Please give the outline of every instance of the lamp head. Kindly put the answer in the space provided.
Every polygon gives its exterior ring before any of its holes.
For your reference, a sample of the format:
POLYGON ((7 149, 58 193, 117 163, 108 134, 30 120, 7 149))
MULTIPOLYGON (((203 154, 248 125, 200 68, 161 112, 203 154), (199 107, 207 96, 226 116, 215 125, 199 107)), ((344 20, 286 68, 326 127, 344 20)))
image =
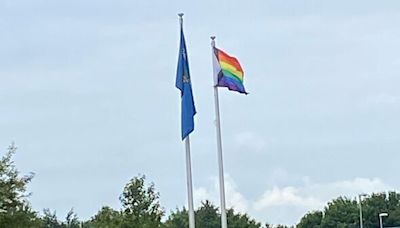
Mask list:
POLYGON ((388 213, 380 213, 379 215, 380 217, 384 217, 388 216, 388 213))

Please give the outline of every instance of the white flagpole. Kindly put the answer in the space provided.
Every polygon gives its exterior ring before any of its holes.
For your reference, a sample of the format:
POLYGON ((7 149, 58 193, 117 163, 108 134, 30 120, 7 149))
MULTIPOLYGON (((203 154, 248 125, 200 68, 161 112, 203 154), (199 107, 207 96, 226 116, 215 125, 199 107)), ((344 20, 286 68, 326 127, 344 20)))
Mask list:
POLYGON ((187 182, 188 198, 188 202, 189 212, 188 210, 189 216, 189 228, 195 228, 195 218, 193 202, 193 195, 192 182, 191 163, 190 144, 190 140, 188 135, 185 139, 186 157, 186 162, 187 182))
MULTIPOLYGON (((193 194, 192 181, 191 162, 190 145, 190 141, 189 134, 185 139, 186 160, 186 166, 187 182, 188 200, 188 204, 189 224, 189 228, 195 228, 195 218, 193 202, 193 194)), ((183 24, 183 13, 178 13, 181 28, 182 30, 183 24)))
MULTIPOLYGON (((221 213, 221 227, 223 228, 227 228, 227 219, 225 201, 225 197, 224 176, 223 166, 222 145, 221 133, 220 120, 219 102, 218 93, 218 89, 216 85, 214 85, 215 110, 216 120, 215 125, 216 123, 217 143, 218 154, 219 174, 220 195, 221 213)), ((212 55, 214 55, 215 40, 215 36, 211 36, 212 55)))

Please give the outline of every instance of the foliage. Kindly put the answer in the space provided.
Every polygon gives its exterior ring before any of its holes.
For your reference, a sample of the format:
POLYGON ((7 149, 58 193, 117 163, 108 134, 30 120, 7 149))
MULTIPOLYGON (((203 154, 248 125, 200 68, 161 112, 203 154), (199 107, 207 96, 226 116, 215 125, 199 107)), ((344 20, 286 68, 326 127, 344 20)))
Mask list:
POLYGON ((73 212, 73 209, 71 209, 67 214, 65 219, 66 221, 65 226, 68 228, 79 228, 80 226, 80 222, 79 222, 77 214, 73 212))
POLYGON ((20 176, 19 172, 13 164, 12 157, 15 153, 17 148, 15 146, 13 142, 9 147, 7 152, 0 160, 0 227, 40 227, 40 221, 37 217, 37 213, 32 210, 26 198, 30 194, 26 194, 26 185, 33 179, 33 173, 24 176, 20 176))
MULTIPOLYGON (((220 219, 221 219, 220 215, 218 211, 218 207, 214 206, 211 202, 206 200, 195 212, 195 219, 196 227, 219 228, 221 223, 220 219)), ((233 209, 228 209, 227 214, 228 226, 234 228, 260 228, 261 224, 249 218, 248 214, 235 213, 233 209)), ((188 228, 188 212, 184 207, 183 210, 176 209, 178 210, 176 212, 172 212, 168 219, 164 224, 165 228, 188 228)))
POLYGON ((297 228, 322 228, 321 223, 322 223, 323 213, 320 211, 315 211, 307 213, 303 218, 302 218, 300 222, 297 226, 297 228))
POLYGON ((201 207, 195 212, 195 219, 196 227, 201 227, 216 228, 221 227, 220 218, 220 216, 218 212, 218 208, 215 206, 209 201, 204 201, 206 202, 203 202, 201 207))
POLYGON ((125 227, 152 228, 161 227, 161 219, 164 213, 160 206, 159 199, 159 193, 155 191, 154 184, 152 183, 148 185, 145 184, 145 176, 139 176, 131 179, 126 185, 120 198, 122 205, 122 209, 123 219, 121 227, 125 227))
POLYGON ((105 206, 101 208, 101 210, 87 223, 86 227, 110 228, 116 228, 121 227, 122 221, 122 215, 120 212, 116 211, 110 207, 106 206, 105 206))
POLYGON ((32 210, 29 205, 21 205, 23 206, 19 206, 17 210, 7 210, 6 212, 2 212, 0 216, 0 227, 4 227, 23 228, 28 227, 33 228, 37 228, 41 227, 41 222, 39 218, 37 217, 37 213, 32 210))
POLYGON ((189 227, 188 211, 184 208, 182 210, 176 209, 176 211, 175 212, 171 212, 168 219, 163 225, 164 228, 185 228, 189 227))
POLYGON ((57 218, 55 210, 53 213, 49 210, 51 209, 45 209, 43 210, 44 216, 41 218, 42 222, 42 227, 45 228, 61 228, 63 227, 62 224, 60 224, 57 218))
POLYGON ((21 228, 79 228, 79 221, 77 216, 72 209, 67 214, 65 223, 59 222, 55 212, 51 213, 49 209, 44 210, 44 216, 40 217, 31 207, 27 199, 29 195, 26 191, 27 184, 31 181, 34 175, 31 172, 29 175, 21 176, 15 166, 12 157, 15 153, 17 149, 13 142, 9 147, 7 152, 0 160, 0 227, 21 228))
POLYGON ((378 218, 379 213, 386 212, 390 215, 384 218, 383 221, 384 226, 389 227, 400 226, 400 194, 395 192, 389 192, 388 194, 382 193, 372 194, 370 197, 366 198, 362 201, 362 205, 364 222, 365 227, 379 227, 379 216, 378 218))
MULTIPOLYGON (((126 184, 120 197, 122 207, 118 211, 106 206, 102 207, 89 221, 80 222, 76 213, 71 209, 67 214, 64 221, 58 221, 56 211, 52 212, 48 209, 43 210, 43 216, 39 216, 31 207, 28 201, 29 194, 25 193, 27 185, 32 180, 33 174, 21 176, 11 159, 17 150, 13 143, 8 149, 7 153, 0 158, 0 227, 13 228, 76 228, 80 227, 85 228, 188 228, 188 212, 185 208, 181 210, 177 209, 171 213, 165 222, 160 222, 164 213, 159 201, 159 194, 156 190, 153 183, 147 184, 144 176, 134 177, 126 184)), ((299 228, 359 228, 359 214, 360 202, 342 196, 329 202, 323 210, 310 212, 303 216, 297 226, 299 228)), ((364 227, 379 227, 379 213, 386 212, 390 215, 383 219, 384 227, 400 227, 400 194, 395 192, 375 193, 363 199, 361 203, 362 207, 364 227)), ((209 201, 206 200, 195 212, 196 227, 219 228, 221 223, 219 209, 209 201)), ((229 228, 261 228, 261 224, 250 218, 247 214, 237 213, 232 209, 228 209, 227 214, 229 228)), ((267 223, 263 227, 289 228, 283 225, 277 225, 273 226, 267 223)))
POLYGON ((229 209, 227 212, 227 221, 230 227, 251 228, 257 228, 261 227, 261 224, 252 219, 246 214, 239 213, 235 213, 233 209, 229 209))
POLYGON ((41 228, 78 228, 80 227, 80 223, 77 216, 73 211, 73 209, 70 210, 67 214, 64 222, 59 221, 57 217, 56 212, 51 212, 50 209, 44 209, 43 212, 44 214, 41 218, 42 223, 41 228))
MULTIPOLYGON (((355 200, 340 197, 328 203, 323 212, 319 211, 309 213, 305 215, 297 226, 299 228, 334 228, 357 228, 360 226, 359 217, 359 203, 355 200)), ((364 227, 379 227, 379 213, 386 212, 390 215, 384 218, 383 221, 385 227, 393 227, 400 226, 400 194, 395 192, 389 192, 388 194, 384 193, 372 194, 371 196, 367 197, 362 200, 363 222, 364 227)))
POLYGON ((1 158, 0 163, 0 211, 15 210, 25 205, 25 201, 23 199, 27 196, 25 193, 26 189, 26 185, 32 180, 33 174, 28 175, 20 177, 18 171, 15 167, 11 159, 16 150, 14 143, 10 145, 7 153, 1 158))
POLYGON ((322 227, 331 228, 345 227, 348 228, 359 228, 359 219, 358 206, 356 201, 341 197, 340 197, 329 203, 325 210, 324 216, 322 222, 322 227))

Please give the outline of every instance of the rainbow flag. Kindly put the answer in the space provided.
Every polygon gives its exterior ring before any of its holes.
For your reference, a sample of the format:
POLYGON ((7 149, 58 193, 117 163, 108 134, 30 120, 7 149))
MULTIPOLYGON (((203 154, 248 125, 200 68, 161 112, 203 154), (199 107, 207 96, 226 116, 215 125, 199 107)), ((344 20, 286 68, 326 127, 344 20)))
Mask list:
POLYGON ((230 56, 221 50, 214 47, 213 59, 214 71, 214 85, 218 87, 226 87, 230 90, 237 91, 237 92, 247 94, 244 87, 243 82, 244 73, 242 68, 238 60, 234 57, 230 56))

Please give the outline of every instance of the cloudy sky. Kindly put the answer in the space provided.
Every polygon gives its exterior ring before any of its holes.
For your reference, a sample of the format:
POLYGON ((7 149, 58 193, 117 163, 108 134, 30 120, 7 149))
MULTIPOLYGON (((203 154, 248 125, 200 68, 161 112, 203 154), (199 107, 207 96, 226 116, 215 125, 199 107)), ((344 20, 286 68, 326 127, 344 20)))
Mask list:
POLYGON ((227 204, 263 222, 293 224, 308 210, 322 209, 328 200, 341 195, 355 197, 358 193, 400 189, 398 174, 400 138, 400 1, 380 1, 357 0, 320 1, 314 0, 204 1, 193 3, 186 1, 99 1, 1 0, 0 5, 0 146, 2 155, 13 140, 19 148, 15 158, 16 164, 22 173, 35 172, 36 176, 29 186, 31 204, 37 211, 49 207, 62 217, 72 206, 82 219, 90 218, 104 205, 120 208, 118 197, 129 178, 144 173, 161 194, 161 203, 167 212, 187 204, 184 147, 180 139, 180 107, 179 92, 174 86, 178 50, 179 30, 177 13, 185 12, 184 23, 197 113, 195 132, 191 135, 193 176, 196 206, 201 200, 210 199, 218 205, 218 172, 214 120, 210 35, 216 35, 218 47, 238 57, 245 71, 245 85, 250 94, 246 96, 221 89, 220 93, 227 199, 227 204))

